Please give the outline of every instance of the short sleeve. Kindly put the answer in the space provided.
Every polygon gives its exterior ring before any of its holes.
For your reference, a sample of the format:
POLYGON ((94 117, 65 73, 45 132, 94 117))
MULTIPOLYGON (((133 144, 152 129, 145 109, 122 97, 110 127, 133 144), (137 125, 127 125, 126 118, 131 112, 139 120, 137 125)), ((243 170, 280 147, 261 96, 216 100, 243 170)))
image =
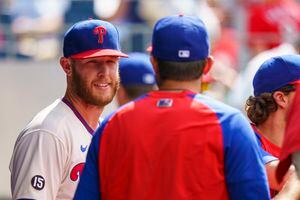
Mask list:
POLYGON ((279 159, 273 156, 262 148, 262 146, 261 142, 260 137, 259 135, 255 133, 257 142, 259 146, 259 150, 261 154, 263 161, 264 165, 265 165, 270 162, 276 160, 277 160, 279 159))
POLYGON ((227 186, 230 198, 230 199, 235 200, 241 199, 245 200, 249 199, 259 199, 263 200, 266 199, 270 199, 268 186, 266 174, 260 151, 253 131, 250 126, 247 120, 239 113, 230 116, 227 120, 222 121, 222 126, 224 137, 225 159, 225 171, 227 186))
POLYGON ((43 130, 39 130, 34 132, 28 133, 17 140, 11 160, 10 166, 11 174, 11 187, 13 199, 55 199, 63 176, 64 168, 67 158, 66 152, 62 142, 52 134, 43 130))

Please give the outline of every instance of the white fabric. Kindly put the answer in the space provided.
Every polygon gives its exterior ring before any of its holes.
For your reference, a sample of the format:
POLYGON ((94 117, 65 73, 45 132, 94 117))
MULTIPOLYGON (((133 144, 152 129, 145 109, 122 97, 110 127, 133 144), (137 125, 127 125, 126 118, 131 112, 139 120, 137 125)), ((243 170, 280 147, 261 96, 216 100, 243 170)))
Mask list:
POLYGON ((11 177, 11 186, 13 199, 23 198, 36 199, 72 199, 78 183, 80 171, 85 161, 87 152, 92 136, 68 106, 59 99, 52 104, 37 114, 33 119, 21 133, 16 142, 10 165, 11 177), (39 178, 32 178, 38 175, 44 178, 44 185, 43 190, 37 190, 43 185, 43 181, 39 178), (73 175, 77 178, 71 181, 71 175, 73 169, 73 175), (38 189, 34 189, 33 185, 38 187, 38 189))

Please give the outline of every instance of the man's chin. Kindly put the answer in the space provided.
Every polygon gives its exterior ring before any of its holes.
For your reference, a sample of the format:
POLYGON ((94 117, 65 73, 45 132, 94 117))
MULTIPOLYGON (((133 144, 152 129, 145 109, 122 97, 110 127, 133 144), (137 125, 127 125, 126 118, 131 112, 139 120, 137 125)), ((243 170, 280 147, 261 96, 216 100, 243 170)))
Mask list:
POLYGON ((101 96, 103 97, 95 99, 91 102, 94 102, 91 104, 95 104, 94 105, 103 107, 112 102, 113 98, 114 97, 109 96, 111 97, 105 97, 101 96))

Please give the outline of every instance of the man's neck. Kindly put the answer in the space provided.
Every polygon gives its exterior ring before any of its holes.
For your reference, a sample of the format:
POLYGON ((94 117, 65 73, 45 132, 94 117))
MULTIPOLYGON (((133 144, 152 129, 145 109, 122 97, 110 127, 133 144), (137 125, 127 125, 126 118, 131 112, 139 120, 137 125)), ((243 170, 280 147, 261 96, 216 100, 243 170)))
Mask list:
POLYGON ((66 92, 65 97, 76 109, 88 124, 91 128, 95 130, 98 126, 99 124, 99 120, 100 116, 103 111, 104 108, 102 107, 97 106, 93 105, 87 103, 77 96, 75 96, 68 92, 66 92))
POLYGON ((185 90, 189 90, 196 93, 200 93, 201 91, 201 83, 200 79, 196 79, 198 80, 188 81, 179 81, 169 80, 165 80, 162 85, 159 86, 159 90, 165 90, 172 91, 176 92, 185 90))
POLYGON ((271 114, 265 122, 257 126, 257 127, 261 132, 261 134, 271 142, 276 145, 280 147, 281 147, 283 142, 284 134, 286 123, 283 113, 280 113, 276 111, 276 112, 271 114))

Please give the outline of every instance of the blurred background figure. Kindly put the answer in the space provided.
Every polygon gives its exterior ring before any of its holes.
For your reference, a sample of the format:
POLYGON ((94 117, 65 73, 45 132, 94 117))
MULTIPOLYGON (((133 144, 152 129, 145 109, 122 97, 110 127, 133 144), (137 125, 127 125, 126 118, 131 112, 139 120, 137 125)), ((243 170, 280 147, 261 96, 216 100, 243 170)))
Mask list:
POLYGON ((240 46, 238 38, 238 33, 234 26, 235 22, 230 7, 226 6, 224 2, 220 0, 209 0, 208 5, 212 10, 219 22, 220 28, 220 33, 216 35, 215 39, 211 41, 212 47, 211 51, 215 61, 214 65, 210 72, 206 75, 203 78, 204 83, 208 84, 208 86, 205 93, 216 98, 220 100, 225 100, 228 93, 233 87, 234 82, 240 70, 239 63, 239 50, 240 46))
POLYGON ((73 24, 79 21, 84 20, 91 18, 97 18, 94 11, 94 0, 62 0, 65 1, 69 1, 69 5, 66 10, 64 16, 64 23, 68 26, 69 24, 73 24))
POLYGON ((5 35, 7 35, 5 31, 6 31, 7 27, 9 27, 9 20, 10 22, 8 15, 9 17, 8 9, 10 2, 10 0, 1 0, 0 3, 0 59, 5 57, 7 53, 6 52, 5 46, 7 45, 5 35))
POLYGON ((254 56, 261 52, 278 46, 284 42, 294 43, 294 42, 298 37, 298 33, 300 29, 300 8, 299 4, 294 0, 262 0, 251 4, 246 7, 247 15, 248 44, 250 49, 250 53, 254 56))
POLYGON ((111 1, 103 0, 94 0, 94 13, 98 18, 106 20, 111 21, 115 24, 117 24, 120 30, 122 45, 126 47, 124 51, 137 52, 143 52, 146 48, 146 43, 150 41, 151 36, 150 33, 151 28, 146 24, 146 20, 141 11, 141 7, 140 2, 143 0, 109 0, 111 1))
POLYGON ((69 0, 11 0, 10 8, 11 16, 11 30, 15 37, 16 41, 16 54, 18 58, 31 58, 39 60, 45 59, 56 58, 60 51, 59 38, 60 32, 63 26, 64 18, 64 14, 69 4, 69 0))
POLYGON ((149 92, 157 89, 153 68, 151 64, 149 59, 150 59, 148 55, 143 53, 139 53, 130 53, 129 58, 121 59, 119 68, 120 74, 121 84, 116 96, 119 107, 120 106, 130 101, 135 99, 140 96, 149 92))
POLYGON ((272 57, 288 54, 299 54, 299 42, 300 20, 300 4, 293 0, 260 0, 258 1, 245 3, 246 18, 246 22, 248 53, 249 60, 245 67, 241 66, 242 70, 235 82, 232 90, 228 97, 228 103, 240 109, 243 109, 243 105, 249 94, 253 94, 252 83, 254 75, 260 65, 266 60, 272 57))
POLYGON ((187 0, 183 1, 179 0, 150 0, 152 1, 144 0, 140 0, 140 13, 151 27, 152 27, 157 20, 163 17, 168 15, 172 15, 181 13, 185 15, 192 15, 200 17, 206 25, 211 41, 213 41, 219 36, 220 32, 220 23, 218 18, 206 0, 187 0))

